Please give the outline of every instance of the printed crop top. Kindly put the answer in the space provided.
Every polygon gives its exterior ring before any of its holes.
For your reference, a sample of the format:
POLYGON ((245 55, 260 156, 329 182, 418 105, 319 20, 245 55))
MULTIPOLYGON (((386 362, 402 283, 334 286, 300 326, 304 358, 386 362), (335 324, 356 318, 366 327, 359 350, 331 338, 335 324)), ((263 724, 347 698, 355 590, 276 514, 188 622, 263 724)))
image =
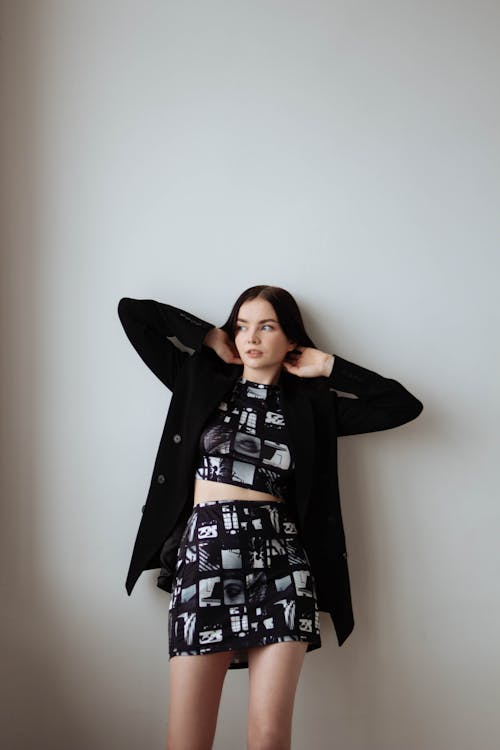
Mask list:
POLYGON ((198 460, 195 477, 236 485, 263 492, 286 499, 294 466, 294 461, 290 451, 289 440, 281 405, 280 386, 257 383, 240 376, 233 389, 220 403, 205 425, 200 437, 198 460))

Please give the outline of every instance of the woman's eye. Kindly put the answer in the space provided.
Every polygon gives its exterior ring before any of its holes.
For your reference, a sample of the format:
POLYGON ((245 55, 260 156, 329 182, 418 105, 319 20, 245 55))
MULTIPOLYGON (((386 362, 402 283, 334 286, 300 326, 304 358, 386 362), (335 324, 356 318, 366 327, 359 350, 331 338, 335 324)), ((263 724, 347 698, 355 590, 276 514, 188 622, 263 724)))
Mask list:
MULTIPOLYGON (((246 326, 242 325, 237 325, 235 330, 237 331, 242 330, 246 328, 246 326)), ((273 330, 273 326, 270 324, 265 324, 261 327, 264 328, 268 328, 271 330, 273 330)))

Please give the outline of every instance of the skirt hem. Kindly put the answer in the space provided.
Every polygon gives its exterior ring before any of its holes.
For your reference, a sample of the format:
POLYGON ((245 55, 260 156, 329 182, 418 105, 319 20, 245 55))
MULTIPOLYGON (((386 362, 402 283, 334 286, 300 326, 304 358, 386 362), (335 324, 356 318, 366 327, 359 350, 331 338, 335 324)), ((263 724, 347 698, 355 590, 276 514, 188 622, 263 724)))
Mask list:
MULTIPOLYGON (((169 651, 169 660, 175 656, 189 656, 206 655, 214 653, 246 651, 247 648, 263 647, 267 645, 273 645, 277 643, 296 642, 308 643, 306 653, 316 650, 322 647, 322 643, 320 639, 311 640, 304 638, 293 637, 291 636, 283 640, 283 638, 269 636, 268 643, 242 644, 232 647, 225 643, 218 646, 215 643, 212 648, 206 650, 202 649, 193 649, 186 651, 181 651, 174 649, 169 651)), ((243 657, 238 661, 231 661, 228 667, 229 669, 242 668, 248 668, 248 657, 243 657)))

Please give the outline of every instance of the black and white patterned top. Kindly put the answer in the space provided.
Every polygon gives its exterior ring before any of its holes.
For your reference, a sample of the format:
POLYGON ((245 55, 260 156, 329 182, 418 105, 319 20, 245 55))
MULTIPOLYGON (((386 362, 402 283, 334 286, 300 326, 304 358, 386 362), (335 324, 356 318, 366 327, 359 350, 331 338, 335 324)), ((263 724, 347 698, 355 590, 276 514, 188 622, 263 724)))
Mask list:
POLYGON ((289 440, 281 405, 280 386, 257 383, 241 377, 236 382, 234 388, 220 403, 205 425, 200 436, 198 462, 195 477, 222 482, 260 491, 285 499, 294 466, 289 440))

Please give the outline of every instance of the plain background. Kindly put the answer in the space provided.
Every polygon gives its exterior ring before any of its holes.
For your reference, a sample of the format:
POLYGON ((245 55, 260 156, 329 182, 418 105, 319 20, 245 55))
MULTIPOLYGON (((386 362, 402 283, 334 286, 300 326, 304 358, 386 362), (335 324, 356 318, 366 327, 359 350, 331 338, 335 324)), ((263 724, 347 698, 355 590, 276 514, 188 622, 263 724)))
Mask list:
MULTIPOLYGON (((494 750, 500 743, 498 718, 500 605, 498 580, 499 172, 499 4, 494 2, 273 2, 137 0, 15 0, 1 5, 2 203, 1 239, 2 483, 1 516, 3 740, 8 749, 138 750, 164 748, 168 689, 167 594, 156 588, 156 572, 144 573, 129 599, 124 583, 170 395, 136 355, 121 328, 116 310, 119 297, 152 298, 175 304, 220 326, 240 291, 258 282, 282 285, 294 294, 317 346, 398 380, 425 403, 421 417, 397 429, 339 439, 341 493, 348 545, 356 628, 340 649, 328 615, 321 614, 323 648, 306 656, 294 707, 294 750, 494 750)), ((214 750, 244 749, 249 672, 235 670, 226 676, 214 750)))

